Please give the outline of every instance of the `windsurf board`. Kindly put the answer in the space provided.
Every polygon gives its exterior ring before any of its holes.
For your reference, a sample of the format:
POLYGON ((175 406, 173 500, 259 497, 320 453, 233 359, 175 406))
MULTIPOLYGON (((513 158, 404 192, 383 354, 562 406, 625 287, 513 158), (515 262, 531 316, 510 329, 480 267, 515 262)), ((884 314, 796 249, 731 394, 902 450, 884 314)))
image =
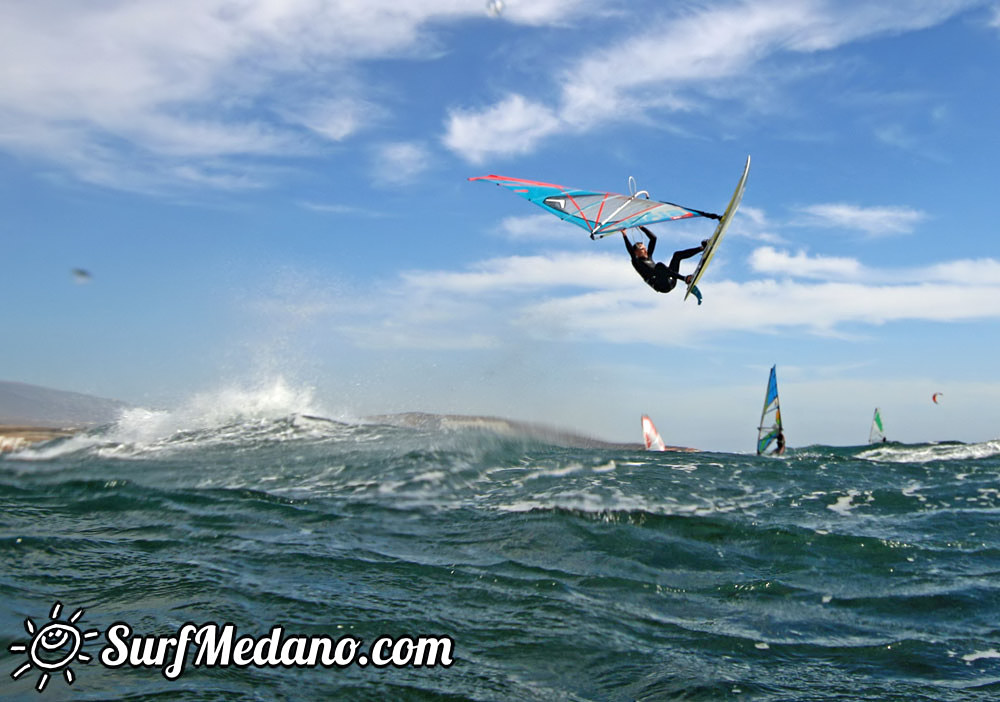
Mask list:
MULTIPOLYGON (((707 268, 728 228, 740 204, 744 191, 750 165, 750 156, 748 155, 743 173, 739 181, 732 197, 726 209, 720 218, 717 226, 705 249, 689 284, 684 299, 686 300, 692 293, 707 268)), ((701 302, 700 295, 698 301, 699 306, 701 302)))

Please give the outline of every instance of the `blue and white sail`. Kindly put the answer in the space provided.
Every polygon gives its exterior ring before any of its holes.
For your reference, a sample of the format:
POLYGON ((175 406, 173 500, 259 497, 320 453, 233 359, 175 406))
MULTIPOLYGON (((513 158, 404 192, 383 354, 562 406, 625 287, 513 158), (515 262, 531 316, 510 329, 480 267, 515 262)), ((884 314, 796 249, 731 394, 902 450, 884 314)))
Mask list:
POLYGON ((775 366, 772 366, 758 429, 757 455, 773 455, 781 453, 784 449, 783 431, 776 377, 775 366), (779 442, 779 434, 783 438, 779 442))

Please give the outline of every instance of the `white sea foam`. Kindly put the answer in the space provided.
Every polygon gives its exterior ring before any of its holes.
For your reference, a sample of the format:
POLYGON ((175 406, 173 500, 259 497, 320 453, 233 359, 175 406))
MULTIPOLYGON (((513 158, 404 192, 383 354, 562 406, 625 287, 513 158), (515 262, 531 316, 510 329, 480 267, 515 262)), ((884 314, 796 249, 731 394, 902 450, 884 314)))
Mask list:
POLYGON ((533 472, 526 477, 527 480, 550 477, 564 477, 585 470, 584 466, 577 462, 571 462, 564 466, 556 468, 547 468, 533 472))
POLYGON ((990 649, 985 651, 978 651, 962 656, 962 659, 967 662, 972 662, 983 659, 995 659, 1000 658, 1000 653, 995 649, 990 649))
POLYGON ((827 506, 827 508, 840 514, 845 516, 849 514, 851 510, 852 510, 859 506, 853 503, 854 498, 858 496, 859 492, 855 490, 850 490, 847 495, 843 495, 837 498, 836 503, 827 506))
POLYGON ((874 449, 861 452, 858 457, 865 460, 880 462, 899 463, 924 463, 934 461, 958 461, 982 459, 1000 455, 1000 440, 993 440, 985 442, 972 444, 934 444, 910 447, 906 446, 880 446, 874 449))
POLYGON ((31 461, 44 461, 86 450, 95 446, 99 441, 89 434, 81 434, 53 442, 47 442, 43 445, 38 447, 26 447, 10 455, 18 460, 31 461))

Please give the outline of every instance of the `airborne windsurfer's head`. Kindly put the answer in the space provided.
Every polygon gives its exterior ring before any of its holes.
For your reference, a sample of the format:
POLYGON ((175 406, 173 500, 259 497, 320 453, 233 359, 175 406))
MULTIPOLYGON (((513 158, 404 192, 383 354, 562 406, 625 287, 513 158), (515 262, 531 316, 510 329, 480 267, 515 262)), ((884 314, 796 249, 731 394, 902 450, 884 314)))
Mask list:
POLYGON ((644 243, 638 241, 633 248, 633 257, 643 259, 648 258, 648 253, 644 243))

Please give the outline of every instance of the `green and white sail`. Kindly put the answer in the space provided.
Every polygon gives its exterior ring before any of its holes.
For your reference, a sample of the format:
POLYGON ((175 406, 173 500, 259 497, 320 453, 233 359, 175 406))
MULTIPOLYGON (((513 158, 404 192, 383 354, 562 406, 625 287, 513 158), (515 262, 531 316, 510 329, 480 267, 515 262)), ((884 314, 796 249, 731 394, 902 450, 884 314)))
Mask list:
POLYGON ((875 408, 870 430, 868 444, 880 443, 886 440, 883 424, 879 408, 875 408))
POLYGON ((783 433, 782 423, 776 378, 775 366, 772 366, 758 429, 757 455, 773 455, 779 450, 778 441, 778 435, 783 433))

